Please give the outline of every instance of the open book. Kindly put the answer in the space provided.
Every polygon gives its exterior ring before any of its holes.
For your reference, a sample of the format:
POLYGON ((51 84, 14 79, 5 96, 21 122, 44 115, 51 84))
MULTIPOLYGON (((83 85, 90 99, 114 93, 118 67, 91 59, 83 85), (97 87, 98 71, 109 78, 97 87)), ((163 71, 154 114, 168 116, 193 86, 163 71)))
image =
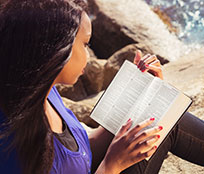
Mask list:
POLYGON ((153 127, 157 125, 163 126, 163 130, 158 134, 162 137, 154 144, 158 147, 164 139, 183 114, 188 108, 192 102, 190 98, 171 85, 164 81, 148 73, 143 73, 138 69, 136 65, 126 60, 114 78, 111 83, 98 102, 91 113, 91 117, 106 129, 115 135, 118 132, 122 125, 126 123, 130 117, 133 121, 133 126, 149 118, 153 117, 156 119, 150 127, 153 127))

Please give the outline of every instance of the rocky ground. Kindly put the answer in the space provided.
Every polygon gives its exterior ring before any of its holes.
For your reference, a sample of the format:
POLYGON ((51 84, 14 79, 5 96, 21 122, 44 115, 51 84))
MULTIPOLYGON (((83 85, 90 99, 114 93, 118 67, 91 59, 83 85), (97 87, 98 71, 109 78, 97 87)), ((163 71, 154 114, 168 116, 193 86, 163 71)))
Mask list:
MULTIPOLYGON (((72 110, 89 133, 99 125, 89 117, 91 111, 104 90, 105 90, 125 59, 132 61, 136 50, 139 49, 145 54, 146 53, 156 54, 160 60, 164 64, 163 71, 165 80, 178 88, 188 95, 194 100, 189 110, 191 112, 200 118, 204 120, 204 48, 191 51, 186 48, 168 29, 155 13, 142 0, 132 1, 121 0, 119 4, 117 0, 88 0, 90 7, 90 15, 93 25, 93 36, 91 40, 91 44, 90 57, 84 74, 75 85, 71 86, 65 85, 58 85, 57 87, 61 95, 66 106, 72 110)), ((160 174, 204 174, 204 168, 189 163, 170 154, 162 166, 160 174)))
MULTIPOLYGON (((204 120, 204 49, 202 49, 195 51, 191 52, 180 59, 174 62, 172 62, 164 66, 163 70, 164 72, 165 79, 172 84, 173 84, 180 89, 193 98, 193 103, 189 109, 189 111, 198 117, 204 120)), ((185 161, 169 153, 169 156, 164 162, 161 169, 160 174, 167 174, 165 173, 172 174, 203 174, 204 172, 204 168, 185 161)))

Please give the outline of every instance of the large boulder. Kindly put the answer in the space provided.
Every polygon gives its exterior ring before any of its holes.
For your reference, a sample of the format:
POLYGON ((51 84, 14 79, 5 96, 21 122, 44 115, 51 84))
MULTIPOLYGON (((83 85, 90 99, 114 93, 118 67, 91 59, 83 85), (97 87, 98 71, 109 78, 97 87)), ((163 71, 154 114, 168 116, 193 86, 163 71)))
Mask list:
POLYGON ((102 90, 104 79, 104 65, 106 64, 107 60, 99 59, 93 58, 95 57, 90 57, 88 61, 87 66, 86 66, 84 75, 81 78, 83 82, 83 84, 87 94, 89 95, 96 94, 102 90))
POLYGON ((168 81, 170 83, 183 91, 192 97, 197 95, 201 92, 204 87, 204 48, 199 49, 201 50, 195 50, 190 52, 186 55, 185 55, 178 60, 174 62, 171 62, 163 66, 164 79, 168 81))
POLYGON ((129 60, 129 61, 133 62, 135 55, 137 49, 138 51, 138 49, 136 44, 131 44, 119 50, 112 55, 108 60, 104 67, 104 78, 103 89, 106 89, 118 71, 125 60, 129 60))
POLYGON ((90 16, 92 20, 93 28, 93 36, 91 40, 91 47, 94 51, 97 57, 102 58, 107 58, 111 56, 114 52, 120 49, 129 44, 134 43, 142 50, 158 56, 162 63, 163 63, 179 58, 186 48, 183 45, 177 38, 174 34, 170 33, 166 25, 162 21, 150 8, 143 0, 128 1, 126 0, 88 0, 90 8, 90 16))
POLYGON ((83 99, 87 97, 88 96, 85 90, 83 83, 81 79, 79 79, 76 84, 72 85, 60 84, 56 84, 56 88, 57 88, 59 92, 62 97, 65 97, 74 101, 78 101, 83 99))
POLYGON ((63 102, 67 108, 71 109, 72 111, 78 119, 81 122, 85 123, 87 126, 95 128, 96 127, 98 127, 98 125, 95 121, 90 118, 90 113, 92 109, 92 106, 88 105, 90 104, 85 104, 81 102, 75 102, 66 98, 62 98, 63 100, 63 102))
MULTIPOLYGON (((202 49, 191 52, 187 55, 175 62, 171 62, 163 67, 164 76, 165 80, 172 84, 181 90, 193 99, 193 102, 189 110, 191 113, 204 120, 204 48, 202 48, 202 49)), ((179 174, 187 173, 192 174, 190 173, 203 174, 204 172, 204 168, 201 166, 199 166, 183 160, 169 153, 169 157, 165 160, 159 173, 160 174, 174 173, 179 174)))
POLYGON ((90 56, 88 57, 87 64, 84 74, 79 78, 76 84, 72 85, 61 84, 57 84, 56 86, 59 92, 62 97, 65 97, 74 101, 77 101, 82 100, 93 94, 96 94, 102 90, 104 78, 104 66, 108 60, 98 59, 97 58, 91 49, 88 49, 89 53, 90 56))
POLYGON ((62 97, 64 105, 68 108, 71 109, 78 119, 79 121, 84 123, 88 126, 94 128, 98 127, 100 125, 92 119, 90 118, 90 114, 96 103, 101 96, 103 92, 103 91, 99 93, 100 94, 90 96, 86 99, 76 102, 66 98, 62 97))
POLYGON ((191 52, 187 55, 178 60, 178 61, 167 64, 163 67, 164 77, 166 81, 167 81, 182 91, 193 99, 193 102, 189 110, 191 112, 200 118, 204 120, 204 47, 199 50, 196 50, 191 52))
POLYGON ((82 122, 81 123, 81 124, 84 128, 86 131, 88 135, 88 136, 94 132, 97 128, 93 128, 89 127, 85 124, 82 122))

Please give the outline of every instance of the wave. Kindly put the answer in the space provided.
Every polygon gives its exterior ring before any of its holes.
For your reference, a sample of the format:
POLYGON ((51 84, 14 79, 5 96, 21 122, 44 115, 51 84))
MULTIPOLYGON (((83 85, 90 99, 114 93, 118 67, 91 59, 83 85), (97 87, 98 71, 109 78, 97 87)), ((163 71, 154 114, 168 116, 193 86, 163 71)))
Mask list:
POLYGON ((192 47, 197 48, 201 47, 204 43, 204 1, 202 0, 167 0, 169 1, 163 0, 145 0, 150 6, 154 8, 158 8, 163 12, 168 15, 171 20, 172 25, 178 29, 178 33, 177 34, 178 38, 184 42, 186 44, 192 47))

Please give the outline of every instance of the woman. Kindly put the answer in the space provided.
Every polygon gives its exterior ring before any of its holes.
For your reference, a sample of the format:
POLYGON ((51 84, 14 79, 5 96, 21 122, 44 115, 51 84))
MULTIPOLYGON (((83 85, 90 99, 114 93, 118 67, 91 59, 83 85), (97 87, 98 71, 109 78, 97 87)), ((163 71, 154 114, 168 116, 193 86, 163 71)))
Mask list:
MULTIPOLYGON (((54 85, 58 83, 74 84, 82 73, 86 65, 86 59, 88 55, 87 47, 91 34, 91 25, 90 20, 84 11, 85 3, 81 0, 9 0, 1 4, 0 11, 0 53, 1 57, 0 70, 0 87, 1 91, 0 100, 0 106, 2 113, 0 117, 1 127, 1 139, 2 145, 0 149, 0 165, 1 173, 24 173, 28 174, 49 173, 56 173, 60 174, 71 173, 75 174, 92 173, 119 173, 126 169, 126 172, 138 171, 143 172, 151 166, 151 159, 148 164, 144 159, 154 153, 156 149, 154 144, 159 138, 158 134, 162 127, 156 127, 142 132, 138 136, 138 132, 152 123, 155 120, 152 118, 131 129, 130 128, 132 121, 130 120, 123 126, 115 137, 104 129, 100 127, 89 137, 74 115, 69 109, 65 108, 59 95, 54 85), (132 168, 127 168, 136 163, 132 168), (7 157, 3 157, 6 153, 7 157)), ((136 57, 135 62, 142 71, 152 70, 152 73, 162 78, 160 64, 155 56, 148 56, 141 58, 140 53, 136 57)), ((164 148, 157 153, 162 152, 167 153, 169 149, 164 148)), ((163 161, 160 159, 159 167, 163 161)), ((175 135, 175 130, 170 136, 175 135)))
POLYGON ((1 147, 1 173, 34 173, 91 173, 91 164, 100 173, 106 173, 119 172, 150 155, 157 149, 153 145, 158 139, 159 126, 151 129, 142 134, 135 137, 136 133, 153 122, 152 118, 130 130, 131 120, 126 123, 112 142, 103 160, 103 155, 112 139, 108 132, 101 128, 89 138, 93 155, 93 162, 87 134, 71 111, 65 108, 62 103, 61 99, 53 84, 59 83, 74 84, 82 73, 86 65, 86 59, 88 55, 87 47, 91 34, 91 25, 90 20, 83 9, 85 3, 81 0, 8 0, 1 4, 0 11, 0 53, 1 57, 0 72, 0 84, 1 94, 0 98, 1 118, 1 140, 3 144, 1 147), (127 142, 126 137, 134 139, 130 148, 126 148, 123 143, 127 142), (108 143, 100 150, 101 141, 108 143), (117 153, 119 149, 122 152, 119 157, 117 153), (8 156, 8 150, 11 151, 8 156), (145 140, 148 136, 149 140, 145 140), (3 157, 6 153, 7 157, 3 157))

